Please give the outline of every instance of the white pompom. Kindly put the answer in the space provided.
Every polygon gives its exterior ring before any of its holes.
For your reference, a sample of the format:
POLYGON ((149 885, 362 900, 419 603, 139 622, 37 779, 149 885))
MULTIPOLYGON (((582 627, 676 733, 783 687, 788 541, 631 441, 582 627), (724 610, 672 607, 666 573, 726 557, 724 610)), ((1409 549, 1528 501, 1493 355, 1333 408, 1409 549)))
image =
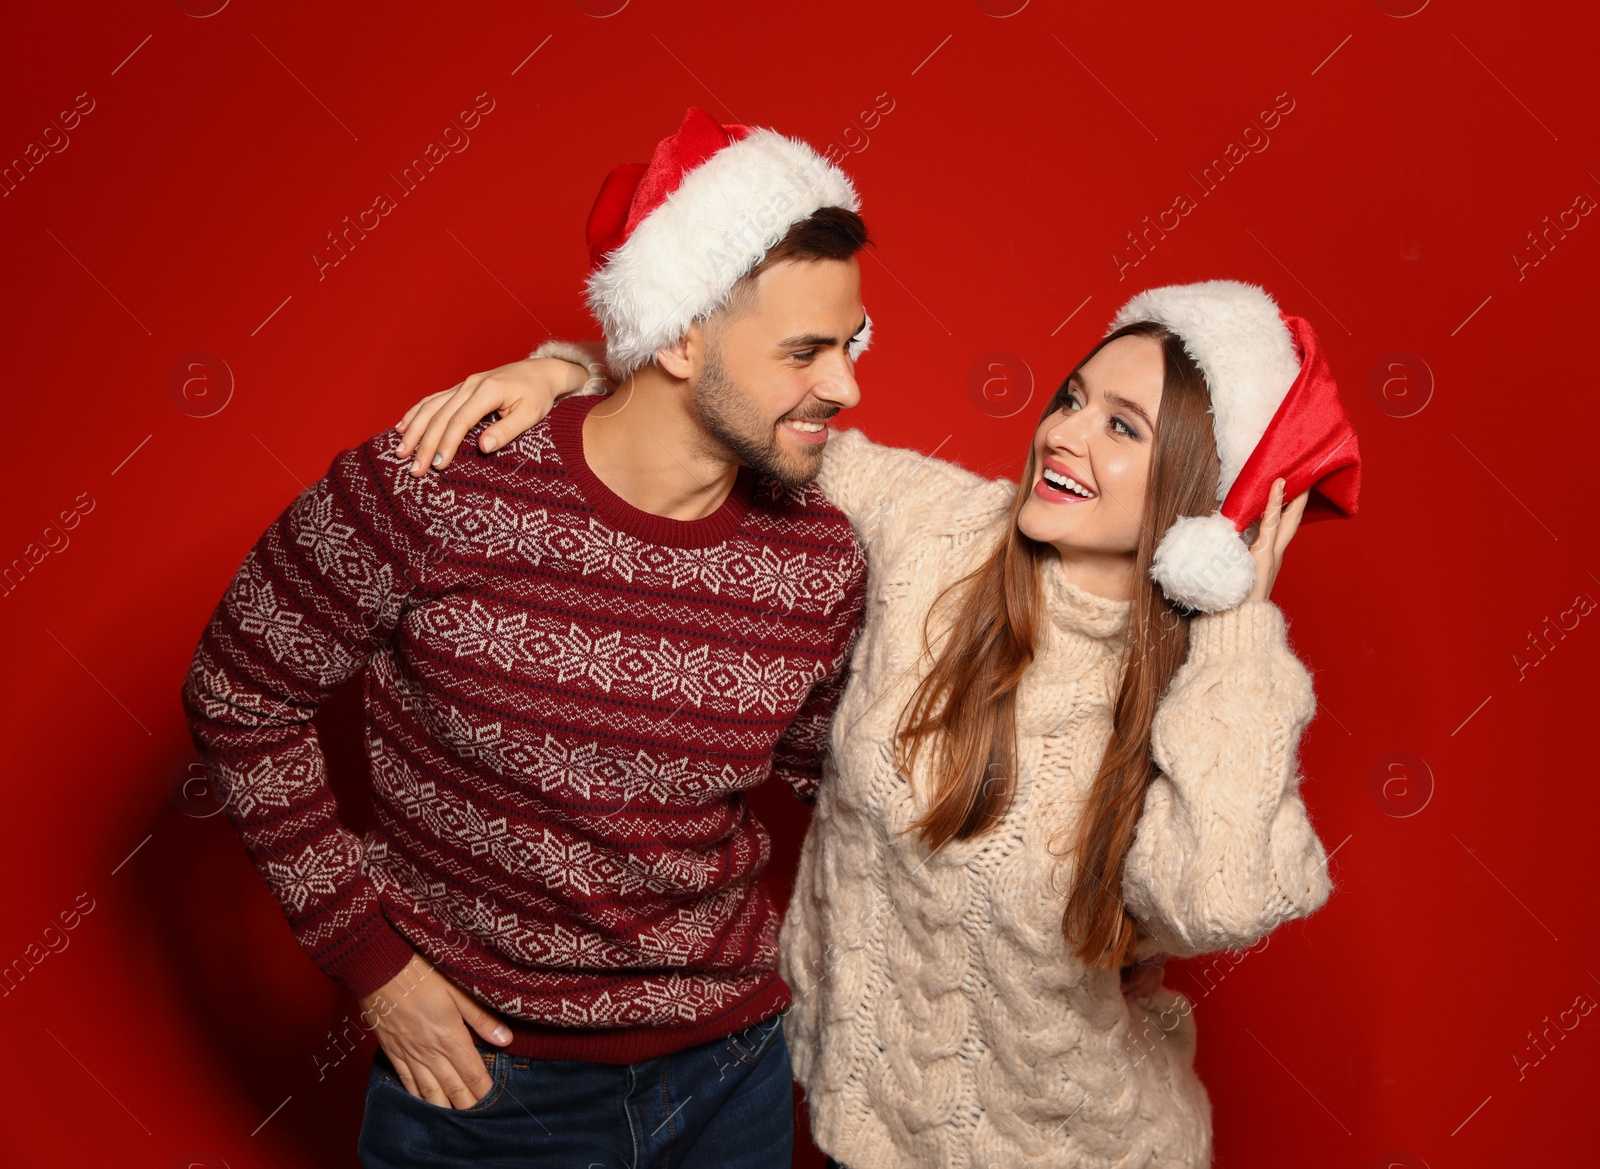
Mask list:
POLYGON ((1237 530, 1220 512, 1205 516, 1183 517, 1175 521, 1159 542, 1151 566, 1151 574, 1170 601, 1202 612, 1218 612, 1235 607, 1247 598, 1255 582, 1255 562, 1237 530))

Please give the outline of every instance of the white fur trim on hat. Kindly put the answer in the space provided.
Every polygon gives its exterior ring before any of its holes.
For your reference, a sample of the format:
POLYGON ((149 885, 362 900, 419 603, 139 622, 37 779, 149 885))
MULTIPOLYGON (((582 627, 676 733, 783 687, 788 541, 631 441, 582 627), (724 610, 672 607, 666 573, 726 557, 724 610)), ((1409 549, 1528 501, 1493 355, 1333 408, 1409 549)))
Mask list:
POLYGON ((1239 281, 1217 280, 1152 289, 1134 296, 1119 310, 1111 329, 1140 320, 1157 321, 1179 336, 1206 378, 1212 402, 1213 423, 1221 469, 1215 500, 1222 503, 1299 373, 1300 361, 1290 332, 1273 298, 1261 287, 1239 281))
POLYGON ((796 223, 823 207, 835 206, 856 212, 860 201, 848 177, 803 142, 767 129, 754 129, 685 175, 679 187, 637 225, 624 243, 610 253, 588 280, 588 300, 607 337, 610 371, 619 378, 652 361, 657 351, 680 340, 692 322, 723 306, 734 284, 796 223))
MULTIPOLYGON (((1214 498, 1220 507, 1298 376, 1301 364, 1292 335, 1273 298, 1262 287, 1238 281, 1217 280, 1152 289, 1134 296, 1117 312, 1111 330, 1138 321, 1154 321, 1175 333, 1206 379, 1220 470, 1214 498)), ((1199 611, 1216 612, 1234 607, 1248 597, 1255 581, 1255 563, 1233 523, 1218 511, 1209 515, 1178 518, 1162 537, 1152 559, 1151 574, 1171 601, 1199 611)))
POLYGON ((1255 583, 1255 562, 1240 535, 1229 520, 1219 512, 1204 516, 1179 517, 1169 528, 1157 546, 1151 565, 1151 575, 1169 599, 1186 607, 1205 612, 1217 612, 1235 607, 1248 597, 1255 583))
POLYGON ((864 314, 864 324, 862 329, 854 338, 848 347, 849 356, 854 360, 868 349, 872 334, 872 322, 869 314, 864 314))

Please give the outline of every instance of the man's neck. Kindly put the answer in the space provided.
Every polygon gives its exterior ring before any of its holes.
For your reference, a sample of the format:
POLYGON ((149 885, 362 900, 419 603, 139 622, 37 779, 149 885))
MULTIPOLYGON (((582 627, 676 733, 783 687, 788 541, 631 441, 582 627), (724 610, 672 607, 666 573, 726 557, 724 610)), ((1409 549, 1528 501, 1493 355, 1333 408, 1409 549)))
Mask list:
POLYGON ((733 487, 740 465, 733 456, 705 430, 689 408, 689 389, 654 366, 647 366, 626 380, 610 398, 595 405, 585 419, 582 433, 584 456, 591 470, 609 489, 635 507, 655 515, 680 520, 696 520, 712 514, 723 504, 733 487))

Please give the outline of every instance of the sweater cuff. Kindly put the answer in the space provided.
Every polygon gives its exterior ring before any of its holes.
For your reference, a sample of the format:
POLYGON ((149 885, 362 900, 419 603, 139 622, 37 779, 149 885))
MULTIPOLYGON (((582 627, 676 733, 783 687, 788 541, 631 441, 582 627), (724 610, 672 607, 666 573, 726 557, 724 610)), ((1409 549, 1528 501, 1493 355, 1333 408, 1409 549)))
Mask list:
POLYGON ((550 338, 529 354, 529 359, 556 358, 584 367, 588 374, 588 383, 576 394, 592 394, 603 393, 608 390, 604 344, 571 342, 550 338))
POLYGON ((326 974, 341 984, 355 997, 359 999, 382 987, 402 971, 414 954, 414 947, 379 914, 376 925, 369 936, 352 951, 346 952, 322 967, 326 974))
POLYGON ((1198 615, 1191 622, 1189 636, 1189 656, 1196 658, 1210 658, 1234 652, 1268 650, 1287 646, 1286 623, 1281 610, 1271 601, 1248 600, 1233 608, 1221 612, 1198 615))

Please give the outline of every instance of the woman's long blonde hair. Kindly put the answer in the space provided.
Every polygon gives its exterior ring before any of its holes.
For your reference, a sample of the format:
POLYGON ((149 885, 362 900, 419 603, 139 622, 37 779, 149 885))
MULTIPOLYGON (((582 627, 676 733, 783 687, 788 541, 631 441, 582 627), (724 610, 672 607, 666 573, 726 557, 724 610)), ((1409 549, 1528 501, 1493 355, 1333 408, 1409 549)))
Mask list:
MULTIPOLYGON (((1076 840, 1074 878, 1063 913, 1062 928, 1067 945, 1087 964, 1115 969, 1125 964, 1139 930, 1121 897, 1122 871, 1154 772, 1149 733, 1157 705, 1187 653, 1189 614, 1166 599, 1148 573, 1157 541, 1176 518, 1213 512, 1219 467, 1205 379, 1177 336, 1159 324, 1138 321, 1111 332, 1074 368, 1074 374, 1107 343, 1124 336, 1149 336, 1161 343, 1165 368, 1146 498, 1135 560, 1135 587, 1127 626, 1125 666, 1114 708, 1111 736, 1086 804, 1076 840)), ((1022 534, 1015 523, 1036 478, 1035 446, 1031 442, 1006 534, 978 568, 943 591, 930 609, 923 636, 930 651, 928 622, 943 603, 960 606, 947 636, 903 713, 896 738, 896 764, 908 776, 926 755, 933 779, 928 809, 912 828, 930 848, 980 835, 1002 819, 1014 795, 1017 760, 1016 699, 1019 685, 1035 654, 1043 613, 1041 568, 1055 550, 1022 534)), ((1059 409, 1069 390, 1070 375, 1048 402, 1039 423, 1059 409)))

